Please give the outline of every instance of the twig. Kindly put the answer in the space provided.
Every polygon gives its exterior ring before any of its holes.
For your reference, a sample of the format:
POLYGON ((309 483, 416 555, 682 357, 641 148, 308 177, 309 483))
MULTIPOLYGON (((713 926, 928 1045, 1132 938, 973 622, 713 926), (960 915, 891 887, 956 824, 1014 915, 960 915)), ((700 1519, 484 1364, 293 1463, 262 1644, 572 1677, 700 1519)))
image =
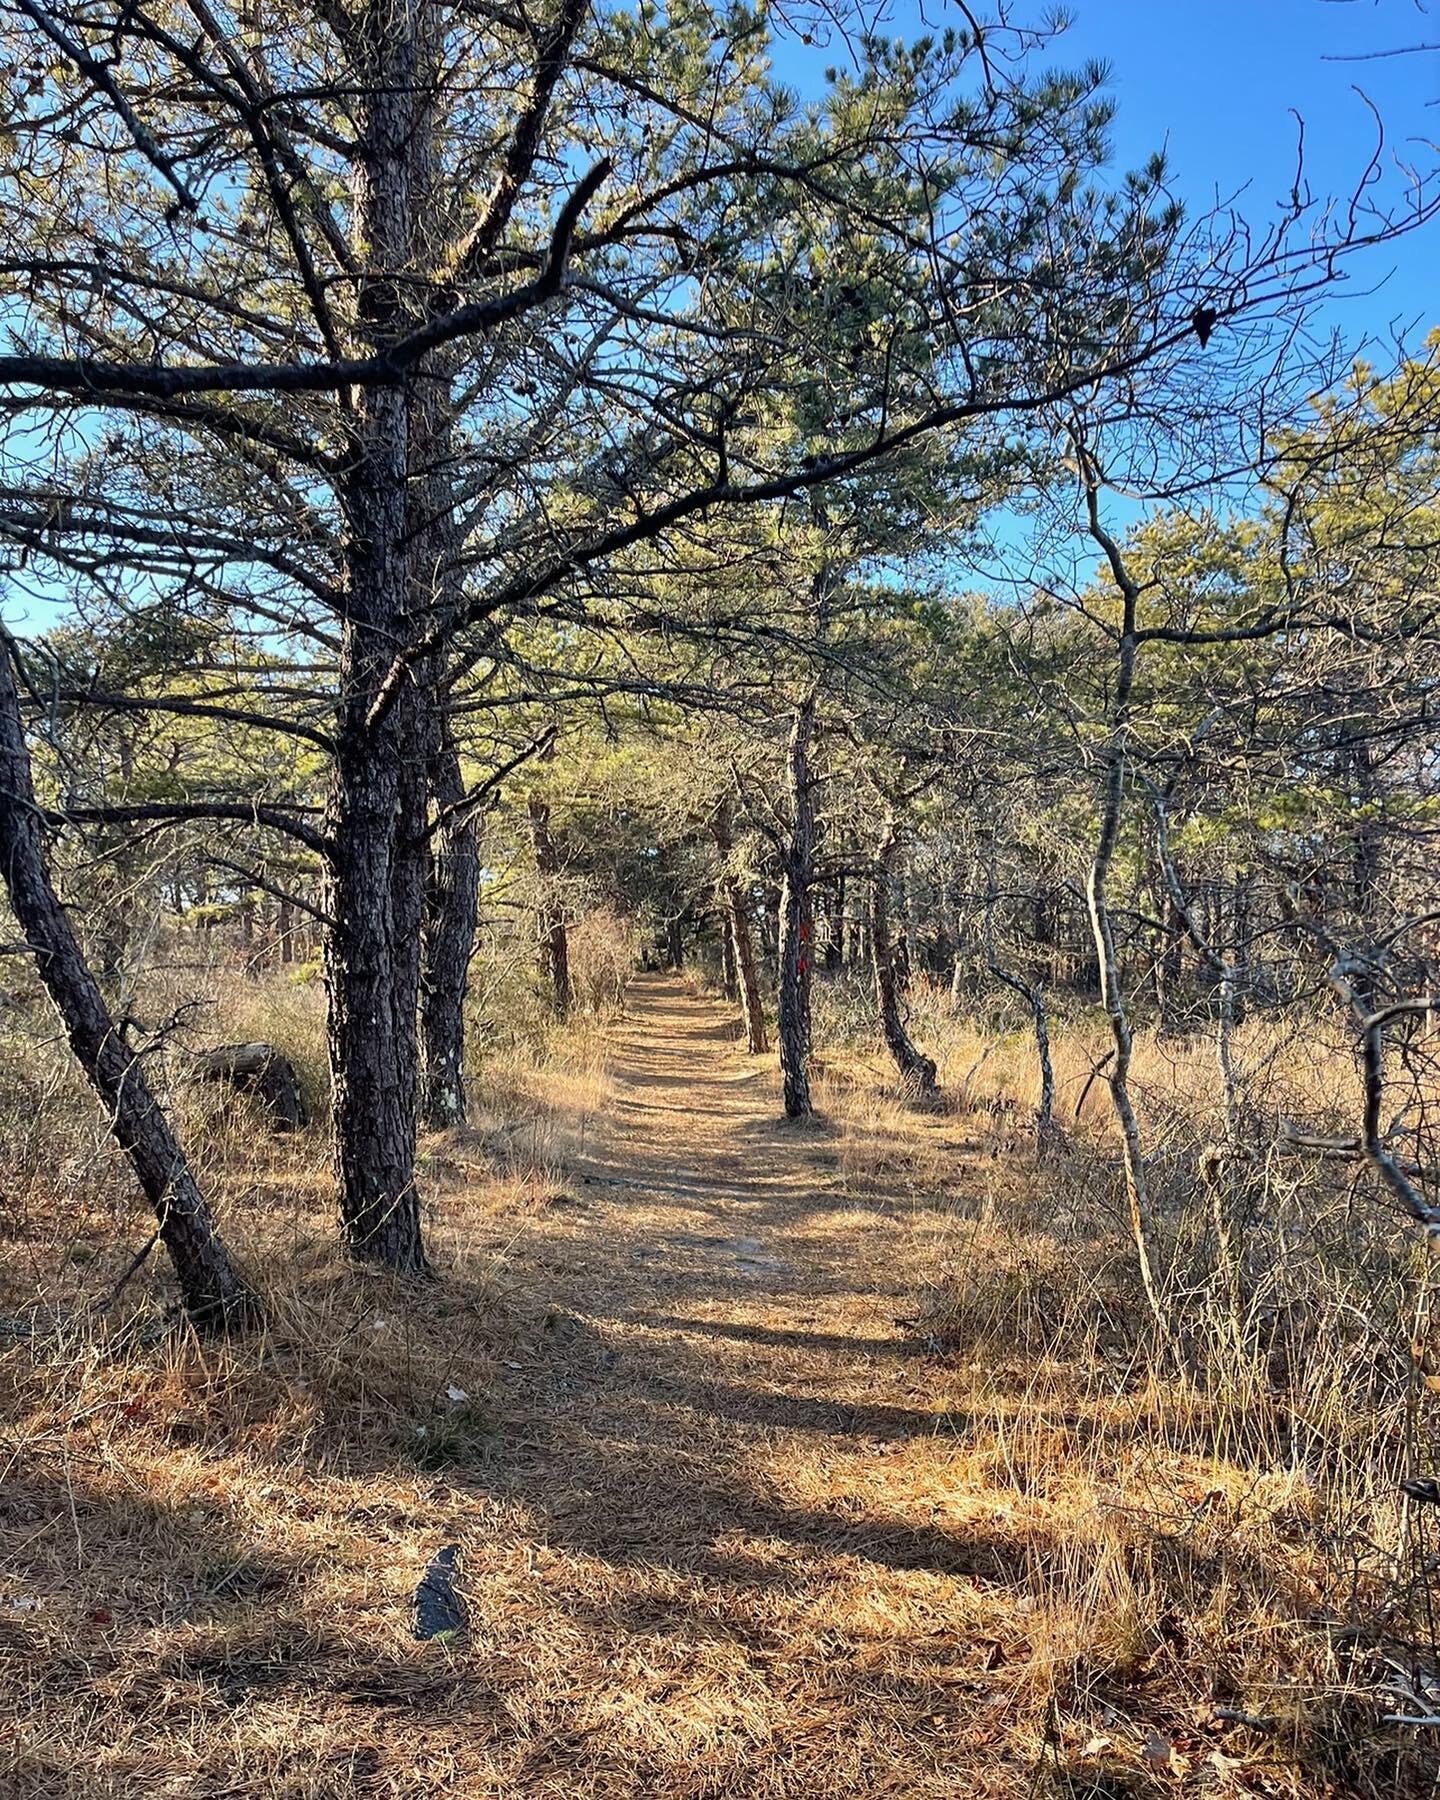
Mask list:
POLYGON ((108 1294, 95 1302, 91 1310, 93 1316, 99 1316, 112 1307, 153 1250, 159 1239, 159 1232, 152 1233, 132 1259, 108 1294))

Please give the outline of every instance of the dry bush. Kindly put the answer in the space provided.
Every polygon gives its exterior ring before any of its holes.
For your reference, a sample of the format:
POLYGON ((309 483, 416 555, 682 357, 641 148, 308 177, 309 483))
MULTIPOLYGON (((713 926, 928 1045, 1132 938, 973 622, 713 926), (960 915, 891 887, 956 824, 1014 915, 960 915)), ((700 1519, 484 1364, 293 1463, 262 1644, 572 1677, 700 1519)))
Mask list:
POLYGON ((554 1024, 553 1002, 543 990, 537 948, 527 912, 517 918, 482 919, 471 964, 467 1008, 467 1051, 476 1067, 494 1055, 514 1051, 531 1052, 543 1045, 554 1024))
MULTIPOLYGON (((1440 1337, 1435 1264, 1355 1166, 1288 1153, 1277 1145, 1278 1120, 1294 1117, 1325 1133, 1355 1118, 1356 1069, 1315 1018, 1251 1019, 1237 1034, 1246 1154, 1223 1159, 1213 1042, 1141 1034, 1133 1074, 1166 1270, 1176 1350, 1163 1354, 1138 1279, 1103 1079, 1091 1080, 1105 1038, 1092 1013, 1054 1026, 1059 1139, 1038 1147, 1032 1122, 1039 1081, 1028 1023, 1003 1009, 983 1020, 955 1016, 948 996, 917 980, 909 996, 912 1035, 938 1061, 948 1106, 927 1114, 897 1093, 861 983, 841 979, 817 986, 817 1033, 842 1177, 856 1195, 903 1195, 933 1231, 933 1278, 918 1299, 914 1328, 938 1354, 969 1369, 970 1447, 958 1455, 957 1479, 1000 1516, 1026 1509, 1035 1629, 1057 1718, 1091 1718, 1108 1682, 1156 1683, 1158 1741, 1177 1747, 1166 1778, 1186 1765, 1186 1731, 1215 1705, 1266 1722, 1245 1736, 1244 1756, 1272 1756, 1297 1784, 1238 1791, 1431 1795, 1439 1766, 1431 1732, 1384 1725, 1385 1717, 1440 1712, 1440 1657, 1435 1624, 1440 1511, 1405 1501, 1399 1479, 1440 1461, 1440 1337)), ((1086 1757, 1072 1745, 1049 1756, 1060 1792, 1128 1792, 1102 1744, 1086 1757)))
POLYGON ((576 1005, 600 1016, 623 1009, 626 985, 639 958, 640 935, 633 922, 612 910, 604 907, 587 910, 574 922, 569 933, 570 972, 576 1005))

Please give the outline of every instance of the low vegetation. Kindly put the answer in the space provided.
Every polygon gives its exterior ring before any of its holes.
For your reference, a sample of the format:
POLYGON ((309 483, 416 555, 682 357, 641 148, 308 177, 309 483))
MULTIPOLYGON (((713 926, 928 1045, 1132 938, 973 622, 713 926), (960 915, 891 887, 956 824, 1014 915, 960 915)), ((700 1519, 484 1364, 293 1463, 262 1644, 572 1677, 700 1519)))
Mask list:
MULTIPOLYGON (((700 1579, 714 1620, 701 1638, 678 1623, 689 1580, 652 1590, 647 1615, 688 1647, 687 1699, 602 1668, 638 1630, 632 1587, 654 1528, 634 1527, 639 1563, 586 1564, 562 1524, 515 1507, 504 1472, 543 1423, 506 1389, 521 1361, 594 1369, 623 1344, 600 1259, 592 1317, 613 1349, 555 1345, 594 1243, 589 1196, 654 1180, 619 1103, 634 1091, 615 1012, 537 1028, 476 1066, 469 1126, 425 1141, 426 1223, 443 1281, 420 1287, 346 1262, 329 1231, 323 1141, 315 1130, 275 1136, 257 1103, 175 1081, 170 1104, 207 1154, 203 1175, 267 1320, 256 1336, 216 1343, 166 1329, 164 1282, 152 1261, 131 1267, 149 1226, 97 1124, 59 1101, 69 1073, 24 994, 12 994, 4 1290, 3 1639, 9 1713, 2 1775, 9 1791, 40 1797, 162 1791, 286 1796, 490 1791, 712 1793, 741 1778, 757 1793, 812 1792, 826 1763, 843 1793, 885 1777, 921 1795, 974 1768, 979 1792, 1130 1793, 1429 1794, 1434 1767, 1421 1728, 1392 1723, 1433 1706, 1433 1526, 1398 1482, 1434 1460, 1432 1265, 1353 1192, 1353 1172, 1316 1159, 1277 1159, 1244 1239, 1245 1306, 1237 1318, 1219 1281, 1207 1178, 1209 1049, 1193 1039, 1143 1035, 1134 1065, 1146 1136, 1163 1144, 1162 1235, 1183 1294, 1181 1361, 1161 1366, 1128 1231, 1114 1128, 1092 1072, 1104 1045, 1093 1019, 1056 1022, 1056 1133, 1036 1146, 1034 1045, 1024 1014, 957 1012, 949 989, 913 981, 908 1024, 936 1058, 943 1101, 917 1106, 874 1033, 868 984, 844 971, 816 985, 816 1128, 773 1145, 774 1160, 819 1155, 825 1197, 775 1252, 862 1254, 879 1217, 906 1307, 865 1327, 903 1352, 903 1392, 924 1396, 920 1436, 821 1439, 782 1413, 743 1485, 808 1525, 799 1587, 781 1598, 729 1563, 700 1579), (453 1644, 415 1641, 412 1598, 437 1544, 460 1541, 471 1628, 453 1644), (739 1650, 780 1630, 787 1660, 767 1673, 739 1650), (840 1643, 852 1686, 821 1699, 814 1685, 840 1643), (943 1532, 916 1563, 884 1536, 943 1532), (836 1764, 835 1732, 864 1734, 865 1756, 836 1764)), ((310 1072, 321 1042, 315 982, 238 971, 227 955, 184 979, 212 996, 227 1035, 265 1035, 310 1072)), ((1356 1073, 1337 1055, 1273 1056, 1275 1025, 1256 1021, 1241 1050, 1272 1069, 1277 1108, 1323 1088, 1343 1117, 1356 1073)), ((711 1402, 681 1401, 673 1493, 703 1540, 716 1507, 697 1464, 711 1402)), ((761 1348, 744 1363, 754 1394, 823 1392, 838 1377, 814 1361, 770 1367, 761 1348)), ((775 1296, 767 1335, 807 1343, 806 1299, 775 1296)), ((722 1275, 707 1313, 722 1332, 750 1314, 722 1275)), ((852 1370, 829 1410, 868 1406, 852 1370)), ((712 1054, 743 1076, 743 1047, 721 1035, 712 1054)), ((645 1042, 645 982, 628 1000, 645 1042)), ((695 1146, 666 1162, 694 1173, 695 1146)))
MULTIPOLYGON (((1224 167, 1116 166, 1107 67, 1063 58, 1068 19, 1030 0, 955 0, 936 22, 846 0, 244 0, 0 0, 0 318, 0 1182, 0 1793, 29 1797, 653 1796, 653 1800, 1218 1795, 1417 1800, 1440 1793, 1440 1360, 1435 1253, 1440 1247, 1440 333, 1385 280, 1433 231, 1440 189, 1421 121, 1381 122, 1334 193, 1314 185, 1306 144, 1356 141, 1347 117, 1308 121, 1276 182, 1218 204, 1224 167)), ((1182 59, 1183 5, 1143 23, 1182 59)))

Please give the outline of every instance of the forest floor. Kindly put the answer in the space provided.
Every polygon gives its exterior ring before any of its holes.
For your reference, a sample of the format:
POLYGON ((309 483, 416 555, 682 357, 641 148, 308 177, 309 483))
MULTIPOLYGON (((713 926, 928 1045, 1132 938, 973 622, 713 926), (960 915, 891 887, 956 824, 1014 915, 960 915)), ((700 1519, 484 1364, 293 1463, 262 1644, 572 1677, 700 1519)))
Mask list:
MULTIPOLYGON (((1307 1472, 1218 1455, 1204 1418, 1163 1406, 1145 1370, 1092 1343, 1083 1368, 1053 1350, 1063 1308, 1104 1309, 1046 1230, 1057 1204, 1034 1160, 1008 1154, 991 1121, 957 1106, 918 1113, 880 1092, 874 1067, 826 1070, 828 1120, 786 1125, 772 1065, 742 1055, 728 1011, 676 977, 638 979, 594 1069, 542 1103, 565 1124, 546 1155, 520 1150, 511 1177, 483 1123, 427 1147, 430 1236, 445 1279, 417 1288, 339 1263, 316 1141, 263 1147, 228 1216, 251 1223, 271 1274, 265 1339, 215 1347, 156 1337, 18 1342, 0 1357, 5 1429, 0 1514, 0 1793, 22 1800, 113 1800, 141 1792, 199 1800, 419 1800, 817 1800, 1163 1796, 1367 1796, 1429 1793, 1435 1764, 1392 1742, 1382 1763, 1364 1747, 1379 1710, 1315 1623, 1340 1603, 1307 1472), (969 1348, 931 1343, 916 1315, 938 1281, 1001 1302, 1021 1328, 985 1338, 983 1303, 969 1348), (454 1544, 466 1629, 417 1642, 410 1607, 428 1561, 454 1544)), ((7 1239, 8 1311, 27 1268, 53 1265, 38 1216, 7 1239)))
POLYGON ((1009 1554, 975 1516, 956 1463, 967 1419, 937 1403, 935 1369, 907 1325, 942 1223, 883 1200, 861 1205, 838 1189, 835 1151, 822 1132, 779 1122, 775 1077, 736 1053, 729 1017, 675 979, 640 980, 612 1043, 610 1115, 571 1178, 573 1193, 552 1204, 509 1254, 550 1300, 552 1324, 519 1369, 502 1369, 500 1437, 512 1446, 496 1473, 494 1514, 465 1555, 465 1585, 476 1626, 501 1655, 529 1663, 527 1714, 549 1720, 509 1777, 519 1790, 561 1794, 954 1795, 962 1778, 978 1793, 1022 1794, 1031 1775, 1002 1744, 1006 1681, 992 1674, 1014 1633, 1009 1554))

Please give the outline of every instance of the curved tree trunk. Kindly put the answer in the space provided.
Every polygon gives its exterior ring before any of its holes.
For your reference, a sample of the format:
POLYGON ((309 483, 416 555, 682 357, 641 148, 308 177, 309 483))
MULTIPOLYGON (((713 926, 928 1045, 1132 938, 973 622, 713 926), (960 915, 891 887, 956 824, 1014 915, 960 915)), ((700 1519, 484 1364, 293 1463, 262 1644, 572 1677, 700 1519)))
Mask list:
POLYGON ((0 864, 15 917, 37 959, 38 972, 82 1070, 105 1109, 114 1138, 128 1158, 158 1219, 158 1234, 174 1265, 186 1314, 202 1330, 234 1329, 254 1316, 254 1302, 234 1268, 185 1157, 151 1091, 143 1069, 112 1020, 49 877, 29 761, 7 647, 0 647, 0 864))
POLYGON ((814 850, 814 793, 808 760, 817 704, 812 691, 795 711, 787 754, 787 776, 792 812, 792 830, 785 852, 779 915, 777 1030, 785 1114, 792 1119, 811 1115, 813 1108, 809 1084, 811 936, 810 897, 814 850))
POLYGON ((1162 1285, 1142 1138, 1128 1082, 1133 1053, 1133 1036, 1126 1007, 1109 900, 1109 883, 1120 834, 1126 789, 1128 729, 1138 650, 1137 617, 1141 590, 1130 574, 1119 546, 1100 522, 1097 490, 1087 473, 1086 502, 1090 534, 1106 558, 1123 605, 1109 733, 1100 753, 1099 829, 1086 884, 1087 910, 1097 965, 1101 1002, 1109 1024, 1114 1051, 1107 1080, 1121 1143, 1125 1190, 1142 1286, 1163 1341, 1171 1338, 1167 1300, 1162 1285))
POLYGON ((883 1035, 906 1090, 918 1099, 931 1100, 938 1095, 936 1063, 917 1049, 906 1030, 899 1002, 899 985, 891 941, 889 903, 894 861, 899 842, 899 822, 893 813, 887 817, 875 858, 875 871, 870 884, 869 920, 872 961, 883 1035))

